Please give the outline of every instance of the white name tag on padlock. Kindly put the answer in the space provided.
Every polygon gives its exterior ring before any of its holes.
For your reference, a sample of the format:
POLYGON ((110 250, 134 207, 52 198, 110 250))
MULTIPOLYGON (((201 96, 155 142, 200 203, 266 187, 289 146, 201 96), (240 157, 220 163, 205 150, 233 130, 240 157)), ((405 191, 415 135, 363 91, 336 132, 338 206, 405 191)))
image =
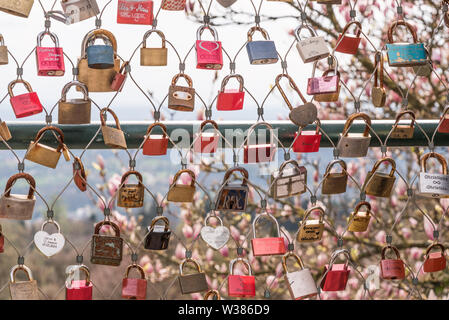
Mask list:
POLYGON ((427 197, 438 198, 442 197, 449 196, 449 175, 433 173, 420 172, 419 183, 419 193, 423 196, 427 197))

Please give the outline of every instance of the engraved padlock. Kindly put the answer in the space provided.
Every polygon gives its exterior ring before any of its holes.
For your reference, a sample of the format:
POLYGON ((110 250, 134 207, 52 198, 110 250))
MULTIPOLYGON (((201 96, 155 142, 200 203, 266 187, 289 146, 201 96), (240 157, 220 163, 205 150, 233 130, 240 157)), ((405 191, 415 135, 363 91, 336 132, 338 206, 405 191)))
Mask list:
POLYGON ((197 69, 202 69, 221 70, 223 65, 223 57, 221 43, 218 39, 218 31, 214 28, 209 25, 202 25, 197 31, 197 38, 195 48, 196 49, 197 69), (206 29, 210 31, 215 41, 206 41, 201 39, 201 35, 206 29))
POLYGON ((300 166, 296 160, 289 160, 282 163, 278 171, 273 172, 271 176, 271 195, 274 199, 278 199, 298 195, 306 192, 307 178, 307 171, 304 166, 300 166), (291 165, 288 168, 287 165, 291 165))
POLYGON ((325 213, 323 208, 319 206, 315 206, 306 210, 306 211, 302 220, 299 224, 299 227, 296 238, 298 242, 305 242, 303 243, 311 242, 320 241, 322 237, 324 229, 324 217, 325 213), (319 212, 319 219, 309 219, 310 215, 315 212, 319 212))
POLYGON ((295 131, 295 136, 292 148, 293 151, 299 153, 297 152, 304 153, 317 152, 319 151, 321 139, 322 135, 320 131, 320 127, 321 123, 318 118, 315 120, 316 126, 315 130, 300 130, 299 133, 295 131))
POLYGON ((152 221, 150 226, 148 228, 148 232, 145 238, 144 248, 150 250, 164 250, 168 248, 171 232, 169 225, 169 219, 163 216, 156 216, 152 221), (158 223, 162 221, 162 224, 158 223))
POLYGON ((194 196, 196 189, 195 183, 196 181, 195 173, 188 169, 184 169, 177 172, 174 177, 171 185, 167 194, 167 201, 172 202, 193 202, 194 196), (189 185, 181 184, 178 183, 178 180, 183 173, 190 175, 191 181, 189 185))
POLYGON ((349 221, 347 230, 353 232, 364 232, 367 230, 371 217, 371 206, 368 202, 364 201, 357 203, 353 213, 352 212, 348 219, 349 221), (366 211, 364 212, 360 211, 361 207, 364 207, 362 206, 366 207, 366 211))
POLYGON ((326 168, 323 179, 322 188, 322 194, 338 194, 345 193, 346 191, 348 178, 347 167, 346 163, 342 159, 337 159, 330 162, 326 168), (331 172, 332 168, 338 163, 341 167, 341 172, 331 172))
POLYGON ((300 300, 314 297, 318 293, 316 285, 311 273, 309 269, 304 267, 302 260, 298 255, 291 251, 288 251, 282 258, 282 264, 284 272, 284 279, 286 283, 289 290, 290 295, 293 300, 300 300), (298 264, 300 269, 297 271, 289 272, 287 265, 287 258, 293 257, 298 264))
POLYGON ((205 291, 208 290, 208 285, 206 279, 205 273, 202 271, 201 267, 198 262, 190 258, 187 258, 181 262, 179 269, 180 273, 178 279, 180 287, 182 294, 187 294, 205 291), (184 267, 186 263, 193 263, 195 267, 197 272, 190 274, 184 274, 184 267))
POLYGON ((403 111, 399 113, 396 117, 395 124, 394 122, 393 128, 390 135, 390 138, 395 139, 409 139, 413 138, 415 126, 415 115, 413 111, 409 110, 405 111, 403 111), (406 115, 410 115, 411 120, 410 124, 399 124, 399 120, 406 115))
MULTIPOLYGON (((266 122, 257 122, 248 129, 248 132, 245 145, 244 146, 244 163, 253 163, 270 162, 274 159, 276 152, 276 145, 274 142, 274 134, 272 126, 266 122), (262 126, 269 130, 270 134, 269 143, 258 143, 254 144, 250 143, 251 133, 256 132, 256 128, 262 126)), ((257 132, 256 141, 259 139, 259 132, 257 132)))
POLYGON ((59 161, 61 154, 66 148, 64 144, 64 136, 63 132, 59 128, 52 126, 48 126, 39 130, 34 140, 31 141, 25 156, 25 159, 47 167, 55 169, 59 161), (52 131, 55 135, 58 142, 57 148, 50 147, 39 142, 44 133, 48 131, 52 131))
POLYGON ((228 111, 239 110, 243 109, 243 105, 245 93, 243 90, 244 88, 244 81, 242 76, 237 74, 230 74, 223 79, 221 84, 221 88, 219 92, 218 92, 216 108, 220 111, 228 111), (239 83, 239 90, 233 89, 226 89, 226 86, 231 78, 237 79, 239 83))
POLYGON ((338 143, 337 148, 340 157, 365 157, 368 151, 371 139, 370 131, 371 121, 370 117, 364 113, 356 113, 351 115, 350 115, 345 124, 343 131, 340 135, 338 143), (348 133, 353 123, 353 121, 358 118, 361 118, 365 123, 365 127, 363 133, 348 133))
POLYGON ((0 11, 2 11, 9 14, 21 17, 26 18, 28 17, 32 8, 34 1, 35 0, 24 0, 18 1, 4 0, 0 0, 0 11))
POLYGON ((86 86, 82 83, 77 81, 73 81, 68 83, 63 87, 60 100, 58 103, 58 124, 89 124, 91 120, 91 101, 88 94, 88 90, 86 86), (69 89, 74 86, 81 88, 83 94, 83 98, 67 99, 67 94, 69 89))
POLYGON ((429 152, 421 156, 420 163, 421 167, 421 171, 419 177, 419 193, 421 196, 435 198, 449 198, 449 177, 447 167, 447 163, 444 157, 437 153, 433 152, 429 152), (429 158, 434 158, 441 164, 442 168, 442 173, 428 173, 426 163, 429 158))
POLYGON ((167 133, 167 128, 162 122, 156 122, 148 127, 145 138, 145 141, 142 147, 142 151, 144 155, 155 156, 162 155, 166 155, 167 151, 169 139, 167 133), (155 127, 160 127, 162 131, 162 134, 152 134, 152 132, 155 127))
POLYGON ((66 300, 92 300, 93 292, 93 285, 90 278, 90 272, 87 266, 81 265, 75 267, 77 268, 72 270, 78 274, 81 270, 85 275, 85 279, 81 280, 76 277, 68 283, 66 281, 66 300))
POLYGON ((338 70, 338 62, 333 56, 335 63, 333 64, 335 68, 329 68, 323 73, 321 77, 315 77, 317 62, 315 62, 313 66, 312 77, 308 79, 307 92, 308 95, 313 95, 315 101, 324 102, 333 102, 338 101, 341 86, 340 85, 340 74, 338 70), (333 76, 328 74, 333 73, 333 76))
POLYGON ((423 265, 423 269, 426 273, 442 271, 446 268, 446 262, 445 247, 440 243, 437 242, 432 244, 426 249, 425 260, 423 265), (440 250, 437 252, 432 252, 433 248, 437 248, 440 250))
POLYGON ((129 208, 135 208, 143 206, 144 198, 144 187, 142 181, 142 176, 139 172, 134 170, 130 170, 123 174, 122 179, 121 177, 120 187, 118 191, 117 204, 118 207, 129 208), (127 179, 133 174, 138 180, 138 184, 134 184, 126 183, 127 179))
POLYGON ((261 256, 282 255, 286 252, 286 248, 283 237, 281 237, 279 226, 276 218, 266 211, 265 213, 259 214, 254 218, 252 225, 253 239, 251 239, 251 244, 253 256, 261 256), (257 238, 256 229, 256 225, 259 219, 266 218, 272 221, 275 225, 276 233, 275 237, 271 237, 257 238))
POLYGON ((211 120, 205 120, 200 124, 199 132, 195 133, 194 138, 193 148, 194 152, 201 153, 205 153, 212 154, 216 152, 220 138, 220 134, 219 132, 218 125, 215 121, 211 120), (213 132, 203 132, 204 127, 208 124, 213 125, 213 132))
POLYGON ((255 26, 250 29, 247 34, 247 40, 246 47, 250 63, 253 64, 275 64, 278 60, 278 56, 276 48, 274 41, 270 40, 268 33, 262 27, 255 26), (264 40, 253 41, 253 36, 256 31, 260 32, 263 36, 264 40))
POLYGON ((239 257, 235 259, 231 260, 229 267, 230 273, 227 278, 228 288, 228 297, 242 297, 244 298, 249 297, 255 297, 255 276, 252 275, 252 271, 250 263, 245 259, 239 257), (238 275, 234 274, 234 268, 237 263, 245 265, 248 275, 238 275))
POLYGON ((166 41, 164 33, 159 30, 154 29, 147 31, 144 35, 142 43, 142 47, 140 50, 140 66, 167 66, 167 56, 168 52, 166 46, 166 41), (156 33, 160 37, 162 42, 161 47, 155 47, 147 48, 146 43, 147 45, 147 39, 152 33, 156 33))
POLYGON ((6 45, 5 46, 4 38, 2 34, 0 34, 0 65, 4 65, 8 64, 8 49, 6 45))
POLYGON ((33 278, 31 270, 27 266, 23 265, 15 265, 10 272, 10 281, 9 285, 11 300, 39 300, 39 290, 37 285, 37 281, 33 278), (27 280, 23 281, 15 281, 16 273, 20 270, 25 272, 27 276, 27 280))
POLYGON ((372 170, 367 173, 364 184, 362 187, 366 194, 377 197, 383 197, 387 198, 391 197, 392 190, 395 182, 396 178, 394 174, 396 170, 396 164, 393 158, 385 157, 383 159, 377 160, 372 169, 372 170), (392 166, 389 174, 377 172, 381 164, 388 163, 392 166))
POLYGON ((37 37, 36 56, 36 61, 38 76, 63 76, 65 72, 64 57, 63 49, 59 46, 59 42, 58 38, 55 34, 48 31, 44 31, 39 33, 37 37), (42 47, 41 42, 45 35, 48 35, 52 40, 55 46, 49 47, 42 47))
POLYGON ((320 286, 322 291, 345 291, 350 271, 351 270, 348 264, 350 260, 350 255, 348 251, 344 249, 340 249, 342 250, 338 250, 332 254, 329 265, 326 265, 324 271, 324 275, 320 282, 320 286), (338 257, 343 254, 347 261, 343 264, 339 264, 335 263, 338 257))
POLYGON ((217 197, 217 201, 215 206, 215 210, 224 211, 229 211, 244 212, 246 209, 248 198, 249 193, 249 189, 247 183, 249 177, 248 172, 245 168, 241 167, 234 167, 227 170, 224 176, 222 185, 218 193, 217 197), (230 184, 231 175, 236 172, 242 173, 242 184, 230 184))
POLYGON ((399 251, 395 246, 387 245, 382 249, 380 266, 381 272, 381 278, 390 280, 405 279, 405 271, 404 262, 401 260, 399 251), (392 259, 386 258, 386 254, 388 250, 393 251, 396 257, 392 259))
POLYGON ((356 55, 361 39, 360 34, 361 36, 362 28, 361 23, 357 21, 351 21, 347 23, 342 32, 339 36, 337 40, 337 44, 334 50, 342 53, 356 55), (355 25, 357 30, 355 34, 349 34, 347 33, 351 25, 355 25))
POLYGON ((145 272, 141 266, 136 264, 133 264, 128 266, 126 270, 125 275, 122 281, 122 297, 126 299, 139 300, 145 300, 147 293, 147 282, 145 272), (129 278, 129 274, 132 269, 136 269, 139 272, 140 278, 129 278))
POLYGON ((100 112, 101 127, 104 143, 112 148, 121 149, 126 149, 127 145, 124 133, 121 129, 120 125, 119 120, 115 113, 112 109, 107 108, 103 108, 100 112), (110 127, 106 125, 105 115, 108 111, 113 117, 115 121, 116 128, 110 127))
POLYGON ((371 96, 374 107, 384 107, 386 100, 386 91, 384 87, 384 59, 383 55, 381 51, 380 51, 375 54, 375 64, 377 65, 377 69, 374 72, 374 83, 371 92, 371 96))
POLYGON ((117 8, 117 23, 122 24, 152 25, 153 21, 153 0, 119 0, 117 8))
POLYGON ((31 220, 32 218, 36 200, 34 194, 36 186, 34 178, 30 175, 22 172, 14 175, 9 178, 6 184, 4 193, 0 199, 0 218, 19 220, 31 220), (11 190, 17 179, 24 179, 28 182, 29 186, 28 194, 11 194, 11 190))
POLYGON ((195 103, 195 90, 193 87, 193 82, 191 78, 187 75, 183 73, 179 73, 173 77, 171 84, 169 88, 168 99, 168 108, 179 111, 193 111, 195 103), (184 78, 188 85, 188 87, 176 85, 180 77, 184 78))
POLYGON ((10 102, 14 112, 16 118, 21 118, 41 113, 43 111, 43 107, 38 97, 37 93, 33 91, 30 84, 24 80, 17 79, 9 83, 8 88, 8 92, 10 96, 10 102), (22 83, 29 92, 15 96, 12 90, 17 83, 22 83))
POLYGON ((100 13, 100 11, 96 0, 62 0, 61 5, 64 13, 67 18, 68 23, 72 24, 78 22, 94 17, 100 13))
POLYGON ((296 47, 304 63, 307 63, 320 60, 329 56, 329 49, 323 37, 317 36, 314 30, 307 24, 303 24, 294 30, 294 34, 297 41, 296 47), (300 34, 303 29, 307 29, 312 37, 301 39, 300 34))
POLYGON ((114 223, 110 221, 105 220, 100 222, 95 225, 95 229, 94 234, 92 237, 91 246, 91 256, 90 260, 92 264, 96 264, 114 266, 119 266, 122 260, 123 248, 123 238, 120 237, 120 228, 114 223), (106 225, 110 226, 115 234, 113 235, 108 235, 100 234, 101 228, 106 225))

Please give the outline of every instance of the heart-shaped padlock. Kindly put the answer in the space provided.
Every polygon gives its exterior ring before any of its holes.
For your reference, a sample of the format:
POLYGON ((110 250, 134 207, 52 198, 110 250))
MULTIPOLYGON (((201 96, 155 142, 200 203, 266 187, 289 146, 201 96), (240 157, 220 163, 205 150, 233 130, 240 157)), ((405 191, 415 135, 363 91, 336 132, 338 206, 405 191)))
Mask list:
POLYGON ((290 112, 289 115, 290 120, 295 124, 301 127, 304 127, 316 121, 317 117, 317 109, 314 103, 310 102, 308 102, 303 105, 298 107, 293 108, 290 112))
POLYGON ((222 221, 219 217, 214 214, 208 214, 205 219, 205 226, 202 228, 200 233, 203 240, 213 249, 218 250, 224 246, 228 241, 230 236, 230 232, 228 228, 224 226, 222 221), (207 225, 210 218, 215 218, 219 221, 220 225, 215 228, 207 225))
POLYGON ((51 220, 46 220, 43 224, 40 231, 37 232, 34 236, 34 242, 38 250, 45 256, 50 257, 60 252, 63 248, 65 244, 65 240, 64 236, 60 232, 60 228, 59 224, 55 221, 51 220), (44 229, 45 226, 50 223, 55 225, 57 229, 57 232, 52 234, 48 234, 44 229))

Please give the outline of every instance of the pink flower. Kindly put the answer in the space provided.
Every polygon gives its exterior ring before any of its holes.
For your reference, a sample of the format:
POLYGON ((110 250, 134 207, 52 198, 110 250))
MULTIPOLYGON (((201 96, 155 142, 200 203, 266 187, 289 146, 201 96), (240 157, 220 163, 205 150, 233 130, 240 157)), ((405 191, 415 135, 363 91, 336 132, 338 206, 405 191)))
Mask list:
POLYGON ((214 250, 210 248, 208 248, 206 252, 206 260, 209 262, 213 260, 214 254, 214 250))
POLYGON ((226 246, 224 246, 224 247, 219 250, 219 252, 223 255, 221 256, 228 257, 229 255, 229 248, 226 246))
POLYGON ((377 242, 381 243, 385 241, 386 233, 384 230, 379 231, 376 235, 375 238, 375 239, 377 242))
POLYGON ((317 258, 317 266, 319 267, 323 267, 326 263, 327 265, 328 260, 328 256, 324 253, 320 253, 317 258))
POLYGON ((266 279, 266 285, 273 290, 279 287, 278 279, 273 275, 269 275, 266 279))
POLYGON ((181 243, 178 243, 175 250, 175 257, 180 260, 184 259, 185 257, 185 250, 181 243))
POLYGON ((430 221, 426 218, 424 218, 424 229, 427 236, 430 240, 434 240, 433 234, 434 230, 434 227, 430 221))
POLYGON ((185 224, 182 229, 182 232, 185 238, 192 238, 193 234, 193 228, 189 225, 185 224))

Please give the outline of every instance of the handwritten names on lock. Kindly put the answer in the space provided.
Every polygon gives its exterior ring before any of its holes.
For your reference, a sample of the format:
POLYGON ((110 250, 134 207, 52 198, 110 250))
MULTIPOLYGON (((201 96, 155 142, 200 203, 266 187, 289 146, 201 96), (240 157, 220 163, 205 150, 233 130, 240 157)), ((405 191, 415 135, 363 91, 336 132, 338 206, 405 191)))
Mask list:
POLYGON ((449 175, 433 173, 429 173, 421 172, 420 175, 419 187, 420 193, 430 194, 432 197, 436 197, 439 195, 449 195, 449 175))
POLYGON ((119 0, 118 5, 117 22, 127 24, 140 24, 151 25, 153 20, 153 1, 127 1, 119 0))
POLYGON ((305 224, 301 229, 298 236, 298 240, 304 242, 308 242, 317 241, 321 240, 323 231, 324 229, 324 224, 317 221, 312 221, 310 222, 305 224))

